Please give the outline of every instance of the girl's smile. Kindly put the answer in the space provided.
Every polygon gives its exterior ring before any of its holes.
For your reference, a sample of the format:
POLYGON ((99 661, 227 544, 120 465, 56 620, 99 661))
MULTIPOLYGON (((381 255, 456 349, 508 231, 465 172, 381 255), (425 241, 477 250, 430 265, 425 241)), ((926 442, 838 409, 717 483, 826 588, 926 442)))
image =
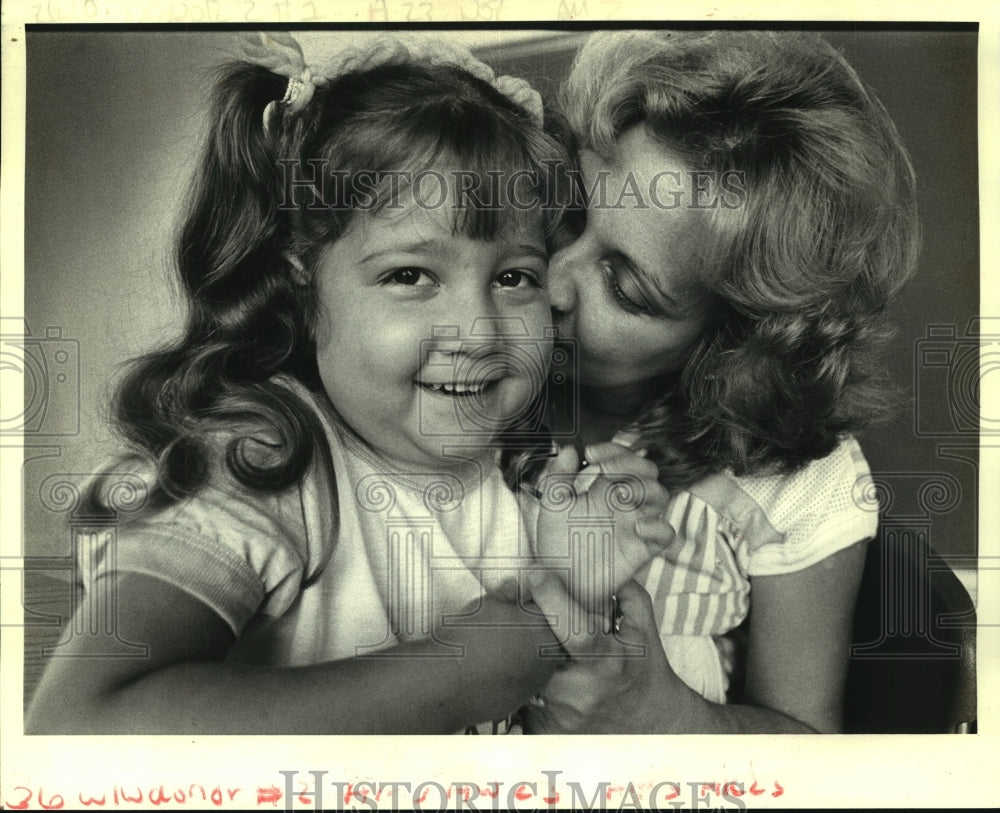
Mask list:
POLYGON ((420 386, 431 392, 444 394, 457 397, 464 397, 482 394, 487 388, 492 386, 496 382, 486 382, 470 384, 454 383, 443 383, 439 384, 428 382, 418 382, 420 386))

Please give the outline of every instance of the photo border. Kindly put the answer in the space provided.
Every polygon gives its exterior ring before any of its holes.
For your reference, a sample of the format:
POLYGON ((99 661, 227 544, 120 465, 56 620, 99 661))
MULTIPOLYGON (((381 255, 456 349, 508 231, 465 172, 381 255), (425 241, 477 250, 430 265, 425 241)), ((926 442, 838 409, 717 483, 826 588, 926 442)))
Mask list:
MULTIPOLYGON (((486 804, 486 796, 468 804, 484 809, 544 806, 552 781, 563 791, 576 781, 590 798, 603 781, 616 792, 607 809, 629 806, 629 786, 644 794, 656 783, 676 783, 684 796, 711 786, 706 806, 739 806, 720 792, 728 781, 743 784, 747 807, 984 807, 1000 803, 993 776, 999 750, 996 701, 1000 674, 1000 591, 988 590, 997 580, 983 563, 994 562, 1000 572, 1000 505, 981 497, 979 523, 978 734, 971 736, 740 736, 503 738, 413 737, 86 737, 24 736, 21 711, 22 634, 15 625, 3 628, 0 694, 2 705, 0 803, 14 810, 32 794, 25 809, 39 809, 61 797, 67 807, 78 807, 77 794, 105 795, 110 808, 112 788, 163 787, 165 793, 202 785, 210 807, 254 806, 260 788, 283 787, 284 771, 295 771, 294 781, 312 783, 311 771, 324 771, 323 783, 394 782, 487 785, 502 781, 502 794, 486 804), (231 787, 242 789, 233 799, 226 798, 231 787)), ((23 239, 25 79, 24 24, 35 22, 41 9, 58 10, 58 25, 136 23, 185 24, 170 16, 181 8, 218 6, 219 13, 266 29, 271 21, 247 17, 265 4, 251 0, 193 0, 189 3, 105 3, 94 0, 5 2, 2 11, 3 52, 2 261, 0 300, 4 317, 23 315, 23 239)), ((1000 97, 1000 10, 987 3, 887 3, 876 6, 881 22, 979 21, 979 125, 981 314, 1000 315, 1000 287, 986 270, 1000 268, 1000 243, 986 224, 1000 223, 997 101, 1000 97)), ((503 1, 501 24, 546 23, 545 13, 575 12, 572 23, 667 21, 658 3, 553 0, 547 3, 503 1)), ((675 18, 693 21, 804 21, 802 5, 789 3, 754 6, 734 3, 670 4, 675 18)), ((1 538, 5 562, 21 556, 21 498, 22 449, 3 440, 0 491, 5 496, 1 538)), ((350 1, 332 7, 329 22, 377 24, 383 7, 389 24, 403 24, 431 3, 350 1)), ((870 8, 827 4, 806 8, 809 19, 827 22, 872 21, 870 8)), ((1000 450, 980 443, 980 495, 1000 494, 1000 450)), ((442 25, 466 26, 474 0, 433 0, 432 13, 442 25)), ((0 611, 5 620, 22 612, 18 571, 4 566, 0 611)), ((287 0, 286 27, 327 9, 320 0, 287 0)), ((996 375, 983 379, 982 404, 1000 404, 996 375)), ((197 807, 192 792, 183 803, 126 805, 121 808, 197 807)), ((337 810, 334 784, 324 789, 324 807, 337 810)), ((365 808, 364 800, 355 799, 342 808, 365 808)), ((458 796, 448 800, 448 809, 459 809, 458 796)), ((259 809, 282 809, 266 800, 259 809)), ((426 805, 436 804, 433 785, 426 805)))

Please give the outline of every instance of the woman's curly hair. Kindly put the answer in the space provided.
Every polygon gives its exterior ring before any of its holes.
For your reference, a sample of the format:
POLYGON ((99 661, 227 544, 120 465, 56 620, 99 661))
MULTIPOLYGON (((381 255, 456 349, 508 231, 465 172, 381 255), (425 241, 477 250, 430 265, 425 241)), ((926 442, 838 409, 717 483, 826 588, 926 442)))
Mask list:
POLYGON ((842 437, 885 413, 889 386, 878 357, 891 331, 886 320, 886 305, 914 270, 919 243, 914 173, 889 114, 837 51, 817 35, 759 31, 595 33, 582 48, 563 92, 562 105, 578 143, 606 157, 619 136, 636 125, 716 183, 730 170, 741 174, 745 196, 739 206, 706 211, 707 233, 696 274, 717 302, 716 312, 679 375, 646 407, 634 426, 669 487, 689 484, 709 473, 728 469, 738 475, 787 472, 830 453, 842 437))
MULTIPOLYGON (((445 159, 482 178, 499 169, 535 172, 537 201, 545 203, 558 184, 549 176, 565 162, 563 148, 497 88, 454 66, 411 63, 385 65, 340 77, 317 89, 308 107, 297 116, 283 115, 266 131, 262 124, 265 106, 282 96, 288 80, 262 67, 240 62, 221 68, 211 109, 210 127, 177 242, 176 261, 188 308, 186 327, 176 342, 137 359, 119 386, 114 412, 118 429, 141 455, 155 460, 159 499, 168 501, 192 494, 208 478, 221 437, 228 471, 243 485, 259 491, 278 491, 296 482, 310 465, 321 429, 311 409, 273 377, 282 373, 320 391, 313 333, 319 317, 314 278, 305 284, 324 245, 339 239, 358 211, 343 202, 363 201, 370 212, 388 204, 391 188, 372 181, 379 173, 426 170, 445 159)), ((479 202, 473 194, 468 198, 455 226, 477 240, 493 238, 504 224, 495 201, 479 202)), ((545 215, 558 218, 559 207, 545 207, 545 215)))

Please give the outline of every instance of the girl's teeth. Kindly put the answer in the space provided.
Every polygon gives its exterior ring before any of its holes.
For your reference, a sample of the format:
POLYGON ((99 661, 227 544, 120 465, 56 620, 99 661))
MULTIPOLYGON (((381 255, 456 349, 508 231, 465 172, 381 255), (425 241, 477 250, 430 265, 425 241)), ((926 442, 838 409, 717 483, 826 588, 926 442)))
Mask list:
POLYGON ((481 391, 485 388, 485 384, 474 385, 456 384, 429 384, 430 388, 436 391, 443 392, 460 394, 477 393, 481 391))

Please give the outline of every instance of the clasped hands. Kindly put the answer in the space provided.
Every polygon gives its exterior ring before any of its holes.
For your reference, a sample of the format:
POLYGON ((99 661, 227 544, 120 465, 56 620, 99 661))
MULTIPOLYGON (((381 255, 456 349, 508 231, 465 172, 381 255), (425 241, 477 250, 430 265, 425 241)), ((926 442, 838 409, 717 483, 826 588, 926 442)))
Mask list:
POLYGON ((664 518, 670 495, 658 481, 656 465, 616 443, 587 447, 584 467, 572 446, 562 449, 539 480, 539 506, 533 552, 536 562, 546 567, 534 573, 530 585, 533 600, 543 613, 569 659, 525 711, 526 730, 532 733, 615 733, 651 731, 668 711, 664 707, 671 683, 677 680, 663 653, 649 595, 632 578, 675 540, 675 531, 664 518))

